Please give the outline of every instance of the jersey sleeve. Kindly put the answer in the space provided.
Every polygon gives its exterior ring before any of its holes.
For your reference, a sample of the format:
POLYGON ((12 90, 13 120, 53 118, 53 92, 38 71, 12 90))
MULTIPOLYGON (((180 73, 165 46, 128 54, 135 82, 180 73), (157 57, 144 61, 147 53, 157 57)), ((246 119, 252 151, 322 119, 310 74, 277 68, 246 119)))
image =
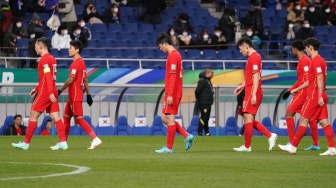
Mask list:
POLYGON ((252 56, 250 59, 250 68, 252 69, 251 72, 253 73, 260 72, 261 68, 261 60, 260 56, 252 56))
POLYGON ((71 64, 70 69, 69 77, 71 77, 76 78, 76 77, 78 70, 78 65, 76 61, 75 62, 71 64))
POLYGON ((323 74, 322 67, 322 65, 321 60, 318 60, 312 65, 314 69, 313 69, 316 76, 323 74))
POLYGON ((168 96, 172 96, 175 86, 176 75, 177 71, 177 67, 179 62, 178 63, 178 58, 175 54, 171 54, 173 55, 169 56, 167 65, 167 71, 169 74, 169 82, 167 94, 168 96))
MULTIPOLYGON (((53 89, 52 85, 53 86, 52 80, 51 69, 51 63, 47 62, 43 62, 43 71, 47 87, 47 92, 50 94, 52 94, 53 89)), ((47 61, 50 61, 50 59, 47 59, 47 61)))

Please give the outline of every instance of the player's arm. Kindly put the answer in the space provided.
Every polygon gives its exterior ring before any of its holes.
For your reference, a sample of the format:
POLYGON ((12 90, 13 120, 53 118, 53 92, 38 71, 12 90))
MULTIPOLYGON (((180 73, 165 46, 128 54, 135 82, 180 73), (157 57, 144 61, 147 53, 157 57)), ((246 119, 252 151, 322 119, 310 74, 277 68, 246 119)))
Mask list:
POLYGON ((253 72, 252 79, 253 79, 252 82, 253 80, 252 91, 252 95, 256 95, 256 93, 258 88, 260 75, 259 72, 255 72, 254 74, 253 72))
POLYGON ((293 94, 297 93, 299 91, 308 87, 309 85, 309 81, 304 82, 302 85, 301 85, 296 88, 290 89, 290 92, 293 94))
POLYGON ((196 88, 195 92, 195 96, 198 101, 199 99, 199 98, 201 94, 201 93, 203 90, 205 86, 206 82, 203 82, 207 80, 203 79, 200 79, 196 88))
POLYGON ((73 76, 69 76, 68 78, 63 85, 59 90, 59 94, 65 90, 68 86, 74 82, 74 77, 73 76))
POLYGON ((87 94, 87 102, 89 106, 91 106, 93 102, 90 92, 90 90, 87 77, 85 78, 84 78, 83 82, 85 91, 87 94))
POLYGON ((242 84, 235 89, 234 94, 238 95, 244 88, 245 86, 245 80, 242 84))
POLYGON ((318 95, 318 104, 322 106, 324 103, 322 96, 324 88, 324 83, 323 76, 322 74, 318 74, 316 78, 317 79, 318 95))

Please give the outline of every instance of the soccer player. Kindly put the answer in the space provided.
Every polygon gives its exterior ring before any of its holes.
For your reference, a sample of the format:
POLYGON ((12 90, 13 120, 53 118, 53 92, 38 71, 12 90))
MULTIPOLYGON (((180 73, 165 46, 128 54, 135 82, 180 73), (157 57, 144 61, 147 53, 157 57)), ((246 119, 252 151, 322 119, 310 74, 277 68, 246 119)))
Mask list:
POLYGON ((278 146, 282 150, 287 151, 292 154, 296 153, 298 144, 306 132, 308 123, 309 123, 310 119, 316 119, 323 128, 326 137, 328 142, 328 150, 320 155, 336 155, 336 152, 334 140, 334 132, 328 120, 328 108, 327 110, 328 97, 325 89, 326 85, 327 67, 325 60, 318 54, 320 43, 316 38, 309 38, 304 41, 304 45, 308 55, 312 59, 311 62, 308 73, 308 80, 307 97, 305 101, 301 111, 300 124, 295 134, 293 141, 290 145, 278 146))
POLYGON ((50 43, 48 39, 43 37, 36 40, 35 47, 36 54, 42 57, 41 58, 38 64, 38 75, 39 83, 35 88, 31 90, 30 95, 32 97, 36 97, 31 107, 29 121, 24 142, 12 143, 12 147, 19 148, 24 150, 28 150, 30 142, 35 130, 36 130, 38 117, 45 111, 50 114, 51 117, 55 123, 62 147, 60 147, 61 150, 65 150, 69 148, 68 147, 65 136, 64 125, 60 116, 59 110, 57 90, 55 85, 56 81, 57 70, 57 66, 55 58, 49 54, 48 50, 50 43))
MULTIPOLYGON (((96 135, 88 123, 84 120, 83 115, 83 109, 82 104, 84 95, 83 86, 87 94, 87 102, 90 107, 93 102, 92 100, 88 83, 88 79, 86 73, 86 67, 85 63, 81 57, 80 54, 83 49, 82 43, 78 40, 74 40, 70 42, 69 54, 74 60, 70 66, 69 74, 68 78, 59 91, 58 90, 59 95, 69 86, 68 100, 65 107, 63 119, 65 127, 65 134, 67 139, 69 134, 70 128, 70 120, 73 115, 76 123, 80 125, 83 129, 92 139, 91 145, 88 149, 93 149, 102 144, 102 142, 96 135)), ((52 147, 53 150, 57 150, 63 146, 59 143, 52 147)))
POLYGON ((188 134, 184 129, 179 123, 175 121, 175 115, 177 114, 179 106, 182 96, 182 81, 183 73, 182 58, 179 52, 172 46, 172 42, 170 38, 167 34, 161 34, 156 38, 156 43, 159 47, 161 51, 168 54, 166 64, 165 87, 165 92, 162 113, 162 119, 163 123, 167 125, 167 145, 160 149, 154 151, 157 153, 173 153, 173 144, 176 132, 180 133, 184 138, 186 145, 185 149, 189 150, 192 145, 194 138, 193 134, 188 134))
POLYGON ((232 149, 239 152, 251 152, 251 141, 253 133, 253 128, 263 134, 268 138, 270 152, 276 144, 277 135, 267 130, 264 125, 259 122, 255 120, 255 116, 261 103, 263 95, 261 80, 262 64, 261 57, 254 49, 252 41, 247 37, 243 37, 238 41, 237 45, 239 49, 243 56, 249 56, 245 68, 245 81, 240 86, 235 89, 234 93, 237 95, 245 88, 245 93, 242 112, 243 112, 245 130, 244 131, 245 144, 237 148, 232 149))
MULTIPOLYGON (((302 40, 296 40, 291 44, 292 50, 292 54, 297 57, 299 61, 297 67, 297 74, 298 78, 296 83, 288 90, 294 94, 295 94, 293 98, 288 106, 286 114, 287 129, 289 138, 289 142, 286 144, 289 144, 293 142, 295 131, 295 124, 294 117, 296 113, 300 113, 303 105, 306 99, 307 91, 304 87, 308 87, 307 76, 308 72, 311 61, 309 57, 304 54, 304 46, 302 40)), ((313 144, 304 150, 320 150, 318 139, 318 129, 316 120, 312 119, 309 122, 309 124, 311 129, 311 133, 313 141, 313 144)))

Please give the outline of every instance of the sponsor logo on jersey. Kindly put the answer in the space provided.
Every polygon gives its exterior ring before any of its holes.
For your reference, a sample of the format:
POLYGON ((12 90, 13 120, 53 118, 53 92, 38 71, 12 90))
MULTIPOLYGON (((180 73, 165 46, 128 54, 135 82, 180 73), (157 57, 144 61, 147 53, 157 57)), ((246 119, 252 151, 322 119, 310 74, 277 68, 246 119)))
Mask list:
POLYGON ((71 72, 71 74, 76 74, 76 69, 72 69, 71 72))
POLYGON ((253 65, 253 70, 258 70, 258 65, 253 65))
POLYGON ((316 69, 317 73, 321 73, 322 71, 321 67, 317 67, 316 69))
POLYGON ((172 64, 171 66, 171 70, 176 70, 176 64, 172 64))
POLYGON ((309 69, 309 67, 308 66, 304 66, 304 70, 306 73, 309 69))

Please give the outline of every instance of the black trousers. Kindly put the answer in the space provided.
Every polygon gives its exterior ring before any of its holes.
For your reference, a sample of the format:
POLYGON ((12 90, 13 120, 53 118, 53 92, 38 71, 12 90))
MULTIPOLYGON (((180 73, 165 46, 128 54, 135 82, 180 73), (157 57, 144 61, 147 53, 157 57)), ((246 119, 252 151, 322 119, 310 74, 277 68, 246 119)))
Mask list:
POLYGON ((199 104, 198 106, 199 110, 201 113, 201 115, 198 128, 198 135, 202 135, 203 129, 204 129, 205 134, 209 133, 209 129, 208 122, 210 117, 211 109, 211 105, 209 104, 199 104))

